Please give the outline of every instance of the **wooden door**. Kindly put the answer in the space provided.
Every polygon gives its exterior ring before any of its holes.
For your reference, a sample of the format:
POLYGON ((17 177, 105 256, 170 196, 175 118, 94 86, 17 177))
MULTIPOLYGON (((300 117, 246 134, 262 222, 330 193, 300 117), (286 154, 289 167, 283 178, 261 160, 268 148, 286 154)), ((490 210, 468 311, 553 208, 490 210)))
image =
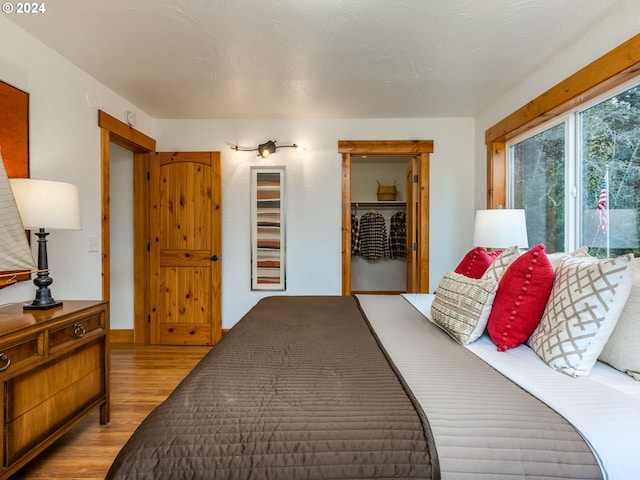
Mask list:
POLYGON ((418 174, 417 163, 417 159, 412 158, 409 163, 406 172, 406 249, 407 253, 406 262, 406 291, 410 293, 418 292, 418 264, 417 260, 418 256, 418 234, 416 226, 419 224, 416 221, 418 209, 417 182, 418 174))
POLYGON ((150 189, 151 203, 150 226, 150 302, 151 344, 171 344, 214 345, 221 337, 221 165, 219 152, 179 152, 175 153, 156 153, 150 164, 150 189))

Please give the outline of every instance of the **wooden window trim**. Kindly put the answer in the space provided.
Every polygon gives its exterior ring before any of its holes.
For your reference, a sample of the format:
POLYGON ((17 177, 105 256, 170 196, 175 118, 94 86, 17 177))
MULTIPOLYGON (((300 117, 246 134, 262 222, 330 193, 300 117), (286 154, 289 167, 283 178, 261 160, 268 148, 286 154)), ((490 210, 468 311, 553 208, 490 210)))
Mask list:
POLYGON ((485 131, 485 141, 487 148, 487 208, 497 208, 501 205, 506 207, 506 142, 511 139, 539 126, 544 123, 638 76, 640 72, 640 34, 638 34, 596 60, 551 88, 485 131))

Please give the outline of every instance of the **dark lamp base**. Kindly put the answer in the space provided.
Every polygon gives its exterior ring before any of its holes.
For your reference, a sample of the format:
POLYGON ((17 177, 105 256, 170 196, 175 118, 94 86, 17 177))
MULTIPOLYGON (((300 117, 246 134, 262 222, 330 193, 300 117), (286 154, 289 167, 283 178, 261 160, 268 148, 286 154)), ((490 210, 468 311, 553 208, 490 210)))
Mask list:
POLYGON ((35 298, 32 303, 23 306, 23 310, 45 310, 63 306, 61 301, 56 302, 52 296, 49 287, 53 282, 53 279, 49 276, 46 244, 49 233, 42 228, 34 234, 38 237, 38 272, 33 282, 37 288, 35 298))
POLYGON ((39 304, 35 301, 31 304, 26 304, 23 306, 23 310, 45 310, 55 308, 63 305, 63 301, 53 301, 50 303, 39 304))

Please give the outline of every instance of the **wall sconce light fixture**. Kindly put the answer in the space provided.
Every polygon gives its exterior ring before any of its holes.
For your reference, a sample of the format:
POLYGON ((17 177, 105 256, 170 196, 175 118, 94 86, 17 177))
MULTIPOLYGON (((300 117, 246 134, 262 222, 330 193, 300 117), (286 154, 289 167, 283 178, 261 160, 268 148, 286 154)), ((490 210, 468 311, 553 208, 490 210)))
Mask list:
POLYGON ((284 145, 276 145, 276 141, 270 140, 264 143, 259 144, 257 148, 247 148, 236 146, 230 148, 235 151, 238 158, 240 156, 240 152, 253 151, 257 151, 259 156, 266 158, 271 154, 275 153, 278 148, 296 148, 298 152, 303 151, 303 147, 296 144, 284 145))

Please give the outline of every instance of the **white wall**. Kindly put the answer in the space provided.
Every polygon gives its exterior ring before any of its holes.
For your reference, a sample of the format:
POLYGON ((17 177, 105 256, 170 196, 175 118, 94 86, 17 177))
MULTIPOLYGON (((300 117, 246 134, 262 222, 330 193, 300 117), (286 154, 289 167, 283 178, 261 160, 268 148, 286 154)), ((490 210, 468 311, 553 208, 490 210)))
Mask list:
MULTIPOLYGON (((432 139, 436 143, 431 165, 432 189, 431 245, 432 255, 431 276, 433 285, 455 263, 469 246, 465 232, 473 217, 473 150, 474 120, 469 118, 294 121, 154 120, 4 18, 0 16, 0 44, 13 46, 0 52, 0 79, 30 93, 30 157, 32 177, 65 181, 79 184, 84 230, 77 232, 56 232, 49 237, 49 261, 54 281, 52 291, 55 298, 101 298, 100 252, 89 252, 89 236, 100 236, 100 133, 97 124, 97 110, 101 109, 122 120, 128 109, 137 113, 139 130, 157 139, 159 150, 221 150, 223 154, 223 327, 229 328, 264 294, 250 291, 249 204, 249 166, 266 163, 286 165, 288 183, 287 294, 339 294, 341 290, 341 198, 340 157, 336 151, 338 139, 432 139), (308 149, 301 157, 293 150, 281 150, 269 160, 259 160, 250 153, 236 160, 228 146, 235 144, 253 146, 268 139, 305 144, 308 149)), ((28 300, 34 296, 34 286, 25 282, 0 291, 0 304, 28 300)), ((119 328, 132 328, 132 324, 118 324, 119 328)))
POLYGON ((475 204, 477 209, 486 208, 486 147, 484 141, 486 130, 505 117, 579 70, 640 32, 640 2, 636 0, 620 0, 616 7, 601 17, 571 44, 566 48, 553 52, 550 58, 542 65, 532 65, 531 70, 523 73, 521 81, 512 89, 503 93, 500 97, 488 103, 484 109, 476 117, 476 147, 475 204))
MULTIPOLYGON (((159 150, 221 150, 223 154, 223 326, 228 329, 264 294, 250 291, 249 206, 249 166, 260 164, 282 164, 287 166, 288 194, 288 285, 287 294, 339 294, 341 290, 340 199, 340 157, 337 152, 337 140, 342 139, 433 139, 435 149, 431 164, 431 288, 435 288, 443 274, 454 266, 469 247, 475 208, 485 207, 485 160, 484 131, 497 121, 580 68, 640 31, 640 3, 635 0, 621 0, 618 9, 603 17, 568 49, 556 52, 545 65, 532 66, 517 87, 489 103, 477 118, 304 120, 300 121, 268 120, 154 120, 24 32, 0 15, 0 44, 11 47, 0 50, 0 79, 30 93, 30 156, 32 177, 65 181, 79 184, 82 204, 83 230, 79 232, 54 232, 49 238, 49 260, 55 282, 51 287, 55 298, 101 298, 100 252, 88 252, 88 238, 100 234, 100 136, 97 124, 97 108, 122 119, 126 109, 137 113, 139 130, 157 139, 159 150), (308 147, 302 158, 293 150, 282 150, 268 160, 261 160, 249 153, 237 160, 228 147, 235 144, 253 146, 268 139, 300 142, 308 147)), ((24 283, 0 290, 0 304, 33 298, 34 285, 24 283)))
MULTIPOLYGON (((32 37, 4 17, 0 16, 0 79, 30 94, 30 177, 75 183, 79 186, 83 229, 79 231, 55 231, 49 236, 48 249, 49 264, 54 282, 51 287, 55 299, 101 299, 101 252, 89 252, 89 236, 101 236, 100 187, 100 130, 97 125, 97 110, 101 109, 118 118, 123 118, 126 109, 137 113, 139 129, 153 137, 153 120, 148 116, 32 37)), ((30 281, 0 290, 0 305, 33 299, 36 289, 30 281)))
POLYGON ((111 220, 110 251, 110 310, 111 328, 116 329, 133 329, 134 306, 134 260, 133 256, 134 242, 133 215, 133 153, 114 144, 110 144, 110 216, 111 220))
POLYGON ((217 150, 222 152, 223 214, 222 250, 223 294, 223 328, 230 328, 260 298, 271 293, 250 291, 249 169, 251 165, 285 165, 287 169, 287 294, 341 294, 341 157, 337 151, 338 140, 400 139, 434 139, 434 153, 431 157, 431 259, 430 276, 433 290, 446 270, 452 269, 471 245, 470 230, 474 212, 473 202, 474 172, 473 144, 474 120, 469 118, 433 118, 435 119, 321 120, 159 120, 155 123, 159 151, 217 150), (295 142, 306 146, 306 151, 301 155, 293 149, 282 149, 267 159, 261 159, 254 153, 244 153, 238 160, 229 147, 233 145, 254 146, 270 139, 285 143, 295 142))

